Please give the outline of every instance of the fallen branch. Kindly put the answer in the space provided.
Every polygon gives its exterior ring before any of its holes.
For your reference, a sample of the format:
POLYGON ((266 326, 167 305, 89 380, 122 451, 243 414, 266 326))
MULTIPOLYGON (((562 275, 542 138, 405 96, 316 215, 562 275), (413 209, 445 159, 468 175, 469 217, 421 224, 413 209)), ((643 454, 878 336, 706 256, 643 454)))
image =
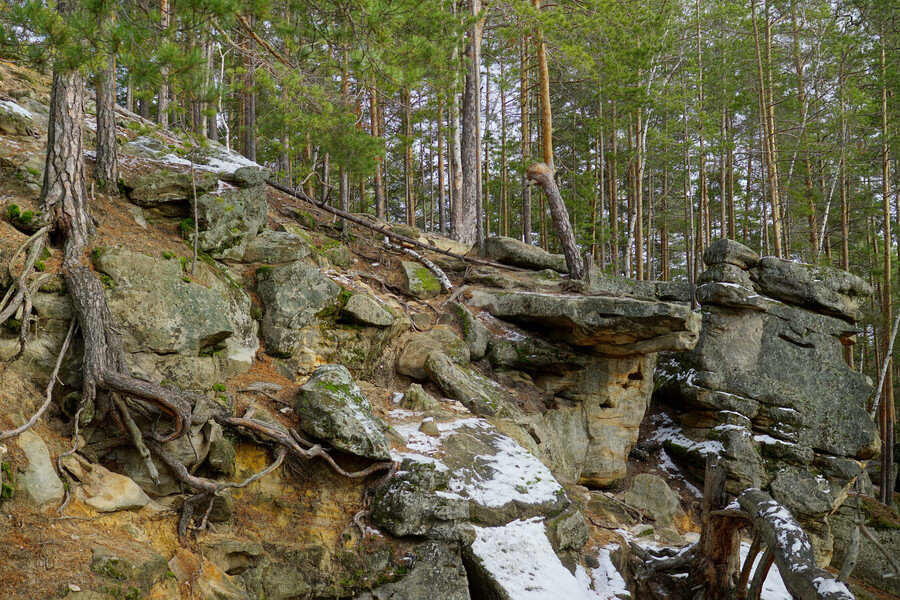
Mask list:
POLYGON ((404 253, 420 262, 433 273, 440 283, 442 293, 446 293, 453 290, 452 284, 444 272, 434 263, 429 259, 411 249, 391 243, 386 238, 385 243, 385 247, 392 250, 404 253))
POLYGON ((286 194, 309 203, 324 211, 347 220, 365 228, 375 231, 392 239, 437 253, 475 264, 500 268, 516 271, 528 271, 529 269, 519 268, 472 256, 460 255, 397 233, 382 226, 371 223, 364 219, 356 216, 351 213, 335 208, 323 202, 317 201, 311 198, 304 193, 296 191, 289 187, 267 178, 266 183, 271 187, 286 194))

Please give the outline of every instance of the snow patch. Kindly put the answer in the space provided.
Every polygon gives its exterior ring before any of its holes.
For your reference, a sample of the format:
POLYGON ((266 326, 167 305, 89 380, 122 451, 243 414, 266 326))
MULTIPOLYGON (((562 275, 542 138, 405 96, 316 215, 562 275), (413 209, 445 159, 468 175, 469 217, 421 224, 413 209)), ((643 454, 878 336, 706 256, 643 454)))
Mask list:
POLYGON ((0 100, 0 111, 12 113, 27 119, 32 122, 33 120, 31 113, 14 102, 6 100, 0 100))

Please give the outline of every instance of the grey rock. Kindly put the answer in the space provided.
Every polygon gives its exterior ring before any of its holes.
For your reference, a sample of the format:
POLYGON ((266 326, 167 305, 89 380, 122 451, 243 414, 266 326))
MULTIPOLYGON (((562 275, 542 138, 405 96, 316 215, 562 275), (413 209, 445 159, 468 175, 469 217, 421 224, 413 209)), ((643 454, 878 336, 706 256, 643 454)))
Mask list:
POLYGON ((536 337, 528 337, 524 339, 513 341, 495 337, 491 342, 488 356, 491 364, 495 367, 528 371, 545 371, 564 373, 580 368, 584 368, 588 362, 588 358, 561 347, 552 345, 536 337))
POLYGON ((468 347, 449 326, 437 326, 430 330, 413 334, 398 356, 396 367, 398 372, 417 380, 424 380, 428 377, 425 367, 425 360, 432 351, 441 351, 456 363, 465 364, 470 361, 470 352, 468 347))
MULTIPOLYGON (((89 484, 83 487, 88 497, 85 503, 100 512, 113 512, 121 510, 135 510, 143 507, 151 500, 138 485, 128 477, 102 469, 105 473, 89 484)), ((103 468, 97 465, 98 470, 103 468)))
POLYGON ((817 266, 771 257, 765 257, 760 260, 757 268, 750 273, 763 294, 816 312, 834 316, 853 322, 860 318, 859 305, 873 293, 871 286, 862 279, 846 271, 832 267, 817 266))
POLYGON ((772 494, 774 499, 790 510, 792 514, 801 519, 817 519, 825 516, 838 507, 846 495, 846 491, 839 486, 835 480, 830 481, 824 477, 816 476, 806 469, 793 466, 787 466, 776 473, 771 485, 772 494))
POLYGON ((266 229, 247 243, 241 261, 247 263, 282 264, 302 260, 309 256, 313 250, 311 242, 303 237, 287 232, 278 232, 266 229))
POLYGON ((439 406, 439 402, 424 390, 420 384, 411 384, 402 397, 400 403, 403 408, 416 411, 423 412, 433 410, 439 406))
POLYGON ((754 268, 759 260, 758 254, 746 246, 730 239, 717 239, 712 241, 704 253, 703 259, 705 264, 709 266, 720 264, 730 264, 738 267, 742 269, 754 268))
POLYGON ((265 185, 265 180, 269 175, 268 170, 255 166, 243 166, 236 169, 232 172, 223 172, 221 176, 223 180, 244 188, 250 188, 265 185))
POLYGON ((501 263, 519 267, 537 270, 550 269, 562 273, 568 272, 564 255, 554 255, 538 247, 530 245, 510 237, 500 236, 494 236, 485 240, 485 253, 488 258, 501 263))
POLYGON ((161 140, 148 136, 140 136, 132 140, 124 143, 121 150, 124 154, 141 158, 157 158, 166 153, 166 149, 165 145, 161 140))
POLYGON ((262 322, 262 332, 267 350, 277 356, 290 356, 300 342, 301 336, 300 330, 312 321, 314 316, 324 309, 335 304, 341 288, 329 278, 323 275, 314 267, 298 262, 275 267, 261 273, 257 270, 258 292, 265 307, 265 312, 262 322))
POLYGON ((671 524, 674 516, 680 505, 678 494, 671 489, 661 477, 647 473, 641 473, 636 475, 630 488, 623 495, 622 500, 627 504, 641 510, 654 517, 658 526, 663 527, 671 524))
POLYGON ((341 315, 352 321, 357 323, 379 327, 388 327, 394 324, 394 317, 386 310, 372 297, 364 294, 353 294, 341 310, 341 315))
POLYGON ((8 135, 19 136, 32 135, 36 133, 34 120, 29 111, 23 108, 17 103, 7 100, 0 100, 0 132, 8 135))
MULTIPOLYGON (((159 169, 145 173, 139 173, 132 178, 126 173, 124 180, 129 199, 140 207, 158 210, 163 216, 178 217, 188 217, 191 213, 191 203, 194 191, 190 172, 183 172, 164 169, 159 169)), ((194 171, 194 181, 198 198, 207 192, 216 188, 218 180, 216 174, 205 171, 194 171)))
MULTIPOLYGON (((231 189, 203 194, 197 199, 198 241, 199 248, 214 258, 224 258, 238 260, 243 258, 246 245, 264 228, 267 218, 267 206, 265 185, 255 187, 231 189)), ((185 231, 185 237, 190 240, 192 236, 192 231, 185 231)))
POLYGON ((15 442, 24 453, 28 464, 24 466, 24 472, 18 478, 17 484, 33 504, 40 506, 48 503, 61 501, 66 493, 62 482, 56 472, 47 447, 41 437, 29 430, 24 432, 15 438, 15 442))
POLYGON ((414 263, 406 261, 401 261, 401 266, 404 274, 405 290, 408 294, 422 300, 432 298, 440 294, 442 289, 438 280, 430 270, 418 263, 414 263))
POLYGON ((427 598, 439 598, 443 600, 470 600, 467 576, 462 561, 458 544, 434 541, 428 541, 416 547, 412 551, 416 558, 414 566, 400 581, 389 583, 358 596, 356 600, 421 600, 427 598))
POLYGON ((206 557, 228 575, 238 575, 250 567, 259 563, 264 553, 262 545, 251 541, 214 535, 204 536, 201 546, 206 557))
POLYGON ((353 259, 350 249, 345 245, 341 243, 331 244, 323 248, 322 253, 328 260, 331 265, 343 269, 347 269, 352 265, 353 259))
POLYGON ((107 579, 116 582, 127 582, 147 591, 156 582, 166 575, 168 568, 168 563, 164 558, 153 550, 139 544, 117 540, 117 548, 124 547, 124 551, 120 550, 114 550, 104 545, 95 544, 92 548, 91 570, 107 579))
POLYGON ((478 319, 464 306, 458 302, 454 302, 449 305, 450 310, 456 315, 472 360, 478 360, 485 356, 491 336, 490 332, 484 324, 478 319))
POLYGON ((390 448, 379 423, 374 416, 369 402, 358 388, 349 371, 341 365, 324 365, 315 370, 314 374, 300 389, 295 407, 301 429, 308 434, 328 442, 339 450, 374 460, 390 460, 390 448))
POLYGON ((371 512, 372 520, 396 536, 416 535, 434 539, 451 540, 459 538, 459 526, 470 519, 469 505, 466 499, 456 495, 434 493, 439 489, 446 489, 450 481, 450 471, 443 463, 426 457, 403 457, 399 471, 384 490, 373 498, 371 512))
POLYGON ((703 272, 699 276, 698 281, 700 285, 712 282, 724 282, 739 285, 749 290, 753 290, 753 284, 748 272, 730 263, 717 263, 710 266, 703 272))
POLYGON ((505 289, 515 289, 535 291, 558 291, 563 283, 563 278, 558 272, 548 269, 536 271, 513 272, 487 266, 472 266, 466 270, 464 278, 465 283, 494 288, 505 289))
POLYGON ((587 346, 602 354, 616 356, 672 350, 688 350, 693 348, 700 332, 701 317, 684 305, 671 303, 642 301, 634 299, 597 296, 574 296, 537 294, 524 292, 473 295, 472 304, 485 307, 495 316, 518 324, 575 346, 587 346))
POLYGON ((492 416, 505 405, 510 403, 511 399, 506 391, 493 381, 481 375, 470 369, 456 365, 446 355, 439 351, 431 351, 425 360, 424 367, 427 374, 441 389, 448 396, 460 402, 473 413, 480 416, 492 416))
POLYGON ((585 521, 584 515, 579 511, 570 509, 566 513, 549 521, 548 531, 551 543, 557 552, 572 551, 579 552, 589 540, 590 532, 585 521))

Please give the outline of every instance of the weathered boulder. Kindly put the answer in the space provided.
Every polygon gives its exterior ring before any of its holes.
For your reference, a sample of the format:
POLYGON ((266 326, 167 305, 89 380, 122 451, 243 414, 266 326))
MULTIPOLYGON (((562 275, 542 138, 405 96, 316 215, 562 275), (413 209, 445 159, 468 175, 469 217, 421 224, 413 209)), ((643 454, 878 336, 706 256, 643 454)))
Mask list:
POLYGON ((365 325, 380 327, 388 327, 394 324, 394 317, 386 310, 372 297, 364 294, 353 294, 347 301, 341 310, 341 316, 351 321, 365 325))
POLYGON ((454 362, 462 364, 468 363, 470 359, 470 352, 468 347, 458 336, 453 329, 447 326, 437 326, 429 330, 411 335, 408 341, 398 356, 396 367, 398 372, 417 380, 425 380, 428 375, 425 369, 425 360, 432 351, 441 351, 454 362))
POLYGON ((435 409, 439 406, 439 402, 424 390, 420 384, 411 384, 402 397, 400 401, 401 406, 406 409, 416 411, 423 412, 435 409))
POLYGON ((126 582, 146 591, 157 581, 163 578, 168 570, 168 563, 162 556, 151 549, 139 544, 122 540, 118 540, 107 545, 95 544, 92 548, 91 570, 109 580, 121 583, 126 582), (111 547, 114 543, 115 549, 111 547))
POLYGON ((440 283, 433 273, 427 268, 420 264, 406 261, 401 261, 401 266, 403 271, 405 286, 405 291, 410 295, 422 300, 432 298, 440 294, 441 290, 440 283))
POLYGON ((340 293, 340 287, 316 268, 300 262, 295 262, 285 265, 257 270, 258 286, 258 293, 265 307, 265 312, 262 322, 262 333, 267 350, 277 356, 290 356, 301 341, 301 330, 322 310, 335 305, 340 293))
POLYGON ((873 293, 871 286, 862 279, 846 271, 832 267, 815 266, 772 257, 763 257, 751 275, 762 293, 773 298, 817 312, 838 317, 853 322, 860 318, 859 307, 862 302, 873 293))
POLYGON ((447 489, 451 475, 449 469, 440 461, 420 455, 403 456, 399 471, 384 490, 373 498, 371 514, 374 521, 396 536, 416 535, 431 539, 450 540, 459 539, 463 534, 459 528, 470 519, 469 505, 466 499, 458 495, 438 491, 447 489))
POLYGON ((125 350, 133 355, 135 365, 147 374, 192 387, 206 388, 236 373, 249 368, 258 345, 255 322, 250 315, 250 296, 233 282, 225 272, 216 272, 204 263, 198 263, 193 279, 185 276, 181 261, 158 259, 120 249, 98 248, 92 254, 93 261, 108 289, 107 294, 111 310, 117 322, 125 350))
POLYGON ((120 510, 137 510, 146 505, 150 499, 134 481, 123 475, 109 471, 101 465, 89 463, 76 454, 63 459, 63 465, 70 474, 79 482, 86 499, 85 503, 99 512, 112 512, 120 510))
POLYGON ((281 264, 306 259, 313 251, 313 247, 310 241, 302 236, 287 232, 281 232, 265 229, 247 243, 240 261, 247 263, 281 264))
POLYGON ((412 549, 415 559, 414 565, 406 575, 399 581, 382 585, 371 591, 358 596, 355 600, 418 600, 426 598, 439 598, 443 600, 470 600, 467 576, 460 553, 459 545, 435 541, 428 541, 412 549))
POLYGON ((664 527, 672 524, 672 520, 680 505, 680 500, 678 494, 672 490, 662 478, 657 475, 646 473, 636 475, 630 488, 623 494, 622 499, 626 504, 645 512, 654 518, 657 526, 664 527))
POLYGON ((700 331, 701 317, 686 306, 672 303, 643 301, 629 298, 571 295, 552 295, 522 292, 511 292, 491 294, 482 292, 474 294, 471 304, 483 307, 496 317, 516 323, 552 338, 577 346, 590 347, 597 353, 612 356, 652 353, 667 350, 691 350, 695 345, 700 331))
POLYGON ((705 251, 703 257, 704 263, 709 266, 713 266, 719 264, 730 264, 745 270, 755 267, 759 260, 759 255, 750 248, 733 240, 723 238, 712 241, 705 251))
POLYGON ((483 323, 478 319, 463 305, 457 302, 454 302, 449 305, 450 310, 456 315, 472 360, 479 360, 486 354, 489 341, 491 337, 491 333, 483 323))
POLYGON ((162 169, 158 169, 145 173, 137 173, 132 176, 129 172, 125 172, 124 184, 128 192, 129 200, 144 208, 156 210, 164 216, 177 217, 188 217, 191 213, 191 205, 195 185, 198 198, 207 192, 217 188, 218 178, 215 174, 207 171, 194 171, 192 187, 192 173, 162 169))
POLYGON ((497 262, 513 266, 537 270, 550 269, 562 273, 568 272, 564 255, 549 253, 541 248, 527 244, 513 238, 502 236, 494 236, 486 239, 484 243, 486 256, 497 262))
POLYGON ((488 355, 491 364, 496 368, 502 368, 522 370, 530 372, 535 371, 567 373, 573 370, 585 367, 589 360, 586 356, 577 354, 559 345, 554 345, 535 337, 527 337, 523 339, 513 340, 498 338, 492 338, 488 355))
POLYGON ((372 413, 371 406, 356 384, 348 370, 340 365, 323 365, 316 370, 311 377, 300 389, 295 406, 301 429, 308 434, 329 443, 337 449, 366 458, 377 460, 390 460, 390 448, 382 430, 381 424, 372 413))
POLYGON ((24 452, 27 464, 23 465, 23 472, 18 476, 17 484, 28 500, 35 505, 40 506, 61 501, 66 493, 62 482, 56 473, 53 463, 46 445, 39 435, 29 430, 24 432, 15 438, 15 443, 24 452))
POLYGON ((511 522, 503 527, 477 527, 475 543, 464 550, 464 559, 470 576, 470 586, 477 597, 495 600, 517 600, 527 598, 568 598, 573 599, 589 597, 574 575, 565 567, 556 555, 548 537, 544 523, 539 518, 511 522))
POLYGON ((9 135, 32 135, 36 132, 34 120, 30 112, 20 106, 16 103, 8 100, 0 100, 0 132, 9 135))
MULTIPOLYGON (((198 241, 199 248, 214 258, 224 258, 239 260, 244 256, 246 244, 256 236, 265 226, 267 217, 267 206, 265 184, 252 187, 241 187, 206 193, 197 199, 198 241)), ((183 232, 189 240, 193 235, 193 227, 183 232)))
POLYGON ((428 375, 446 395, 460 402, 474 414, 482 416, 492 416, 511 400, 507 392, 495 382, 468 368, 454 364, 449 357, 442 352, 436 350, 429 353, 424 364, 425 371, 428 375))
POLYGON ((482 419, 471 418, 448 423, 437 423, 440 435, 434 438, 418 430, 418 424, 398 425, 396 429, 419 454, 401 453, 398 457, 403 460, 399 475, 390 482, 373 502, 373 519, 398 535, 413 534, 412 529, 427 532, 416 534, 432 537, 464 534, 458 526, 464 521, 493 525, 503 524, 515 519, 535 516, 550 517, 561 514, 571 503, 549 469, 529 451, 482 419))

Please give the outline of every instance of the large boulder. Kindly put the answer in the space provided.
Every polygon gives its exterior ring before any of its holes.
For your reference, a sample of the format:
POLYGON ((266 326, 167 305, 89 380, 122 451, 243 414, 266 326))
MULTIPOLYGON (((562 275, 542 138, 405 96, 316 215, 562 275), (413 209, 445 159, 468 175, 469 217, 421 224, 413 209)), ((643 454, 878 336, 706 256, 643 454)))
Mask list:
MULTIPOLYGON (((204 194, 197 199, 198 245, 200 249, 215 258, 225 258, 239 260, 244 257, 246 246, 265 226, 267 218, 266 185, 222 189, 204 194)), ((188 238, 192 237, 192 229, 183 232, 188 238)))
POLYGON ((133 355, 135 364, 147 373, 191 387, 206 387, 250 367, 257 347, 256 324, 250 315, 250 297, 223 271, 215 270, 203 263, 198 263, 193 277, 187 277, 180 260, 156 258, 115 248, 98 248, 92 254, 93 262, 106 286, 110 307, 120 332, 125 350, 133 355))
POLYGON ((871 286, 862 279, 846 271, 832 267, 810 265, 772 257, 762 257, 756 269, 751 274, 761 292, 767 296, 817 312, 834 316, 853 322, 860 318, 859 306, 873 293, 871 286))
POLYGON ((0 132, 7 135, 31 135, 35 133, 34 120, 30 112, 20 106, 16 103, 8 100, 0 100, 0 132))
POLYGON ((191 204, 195 190, 198 197, 217 188, 218 180, 216 174, 205 171, 195 171, 193 175, 189 172, 182 172, 162 168, 145 172, 140 172, 133 175, 129 172, 125 172, 124 184, 130 200, 143 208, 156 210, 164 216, 177 217, 188 217, 191 213, 191 204))
POLYGON ((474 294, 471 304, 486 308, 495 317, 516 323, 547 336, 576 346, 589 347, 599 354, 618 356, 649 353, 670 350, 691 350, 695 345, 700 331, 701 317, 687 306, 680 304, 601 296, 555 295, 524 292, 512 292, 489 294, 483 292, 474 294))
POLYGON ((653 517, 658 527, 664 527, 670 525, 680 505, 679 495, 671 489, 663 478, 649 473, 641 473, 636 475, 630 488, 623 494, 622 499, 627 505, 638 509, 653 517))
POLYGON ((719 264, 729 264, 745 270, 756 266, 759 260, 759 256, 755 251, 740 243, 733 240, 723 238, 712 241, 705 251, 703 257, 705 264, 709 266, 713 266, 719 264))
POLYGON ((262 333, 267 350, 277 356, 290 356, 301 341, 301 330, 321 311, 336 304, 341 290, 337 284, 314 267, 299 262, 268 268, 262 268, 257 271, 258 285, 257 290, 266 310, 262 322, 262 333))
POLYGON ((483 323, 477 318, 463 304, 456 302, 452 302, 449 306, 450 310, 456 315, 472 360, 479 360, 486 354, 488 345, 491 338, 491 333, 483 323))
POLYGON ((314 252, 314 248, 308 236, 303 236, 285 231, 275 231, 266 229, 247 243, 241 261, 246 263, 281 264, 305 259, 314 252))
POLYGON ((388 327, 394 324, 394 318, 392 314, 386 310, 373 297, 363 294, 353 294, 347 301, 341 310, 341 316, 353 322, 365 325, 379 327, 388 327))
POLYGON ((371 406, 356 384, 349 371, 341 365, 323 365, 316 370, 311 377, 300 389, 295 406, 301 429, 308 434, 329 443, 335 448, 351 454, 376 460, 390 460, 390 448, 383 432, 381 424, 372 413, 371 406))
POLYGON ((426 598, 439 598, 443 600, 470 600, 468 581, 458 545, 434 541, 427 541, 412 550, 416 560, 409 572, 399 581, 382 585, 371 591, 358 596, 355 600, 418 600, 426 598))
POLYGON ((396 367, 398 372, 414 379, 421 380, 426 379, 428 375, 425 369, 425 360, 432 351, 439 351, 445 354, 454 362, 461 364, 467 364, 470 359, 470 352, 468 347, 450 327, 439 325, 429 330, 411 335, 398 356, 396 367))
POLYGON ((485 240, 484 244, 486 256, 497 262, 513 266, 536 270, 551 269, 560 273, 567 273, 568 271, 564 255, 552 254, 540 248, 509 237, 501 236, 494 236, 485 240))
POLYGON ((492 416, 502 408, 510 403, 512 399, 506 391, 494 381, 468 368, 457 365, 446 355, 438 350, 429 353, 424 363, 425 370, 428 375, 446 395, 460 402, 474 414, 482 416, 492 416))

